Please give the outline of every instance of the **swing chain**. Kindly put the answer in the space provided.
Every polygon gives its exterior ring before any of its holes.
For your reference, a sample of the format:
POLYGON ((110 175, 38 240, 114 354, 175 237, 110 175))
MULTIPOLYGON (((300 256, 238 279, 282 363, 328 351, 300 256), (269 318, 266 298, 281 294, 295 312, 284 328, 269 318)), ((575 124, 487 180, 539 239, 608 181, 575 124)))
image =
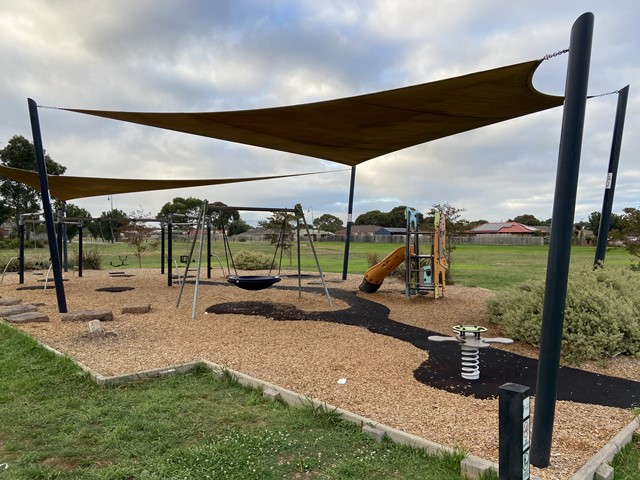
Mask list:
POLYGON ((555 57, 562 55, 569 52, 569 50, 568 48, 553 53, 547 54, 543 57, 543 60, 548 60, 555 57))
POLYGON ((613 91, 596 95, 592 95, 588 98, 596 98, 611 95, 615 94, 619 94, 619 90, 615 90, 613 91))

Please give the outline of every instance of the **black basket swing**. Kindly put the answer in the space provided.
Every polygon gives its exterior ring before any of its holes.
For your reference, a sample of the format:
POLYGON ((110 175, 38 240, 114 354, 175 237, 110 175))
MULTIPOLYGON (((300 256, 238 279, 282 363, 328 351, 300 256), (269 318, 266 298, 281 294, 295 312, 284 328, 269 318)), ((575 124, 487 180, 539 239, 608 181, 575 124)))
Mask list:
POLYGON ((223 224, 222 227, 223 238, 227 263, 227 268, 230 274, 229 259, 235 275, 228 274, 227 279, 228 283, 232 284, 242 289, 255 291, 268 288, 281 281, 280 272, 284 247, 285 235, 287 218, 285 214, 283 221, 278 237, 273 258, 270 265, 269 273, 266 275, 238 275, 227 235, 223 224), (278 250, 280 250, 279 264, 278 269, 278 275, 272 275, 272 271, 278 254, 278 250))

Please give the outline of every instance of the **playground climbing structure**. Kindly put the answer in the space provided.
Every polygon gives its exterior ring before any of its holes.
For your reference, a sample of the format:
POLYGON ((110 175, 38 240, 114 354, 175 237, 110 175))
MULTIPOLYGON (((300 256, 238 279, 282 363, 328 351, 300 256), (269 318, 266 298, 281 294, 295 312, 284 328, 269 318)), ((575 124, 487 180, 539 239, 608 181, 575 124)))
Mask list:
POLYGON ((445 277, 448 266, 446 256, 446 229, 445 216, 439 212, 435 213, 434 232, 420 232, 418 226, 418 213, 415 209, 407 208, 405 213, 406 221, 406 245, 397 248, 389 254, 380 262, 368 269, 359 287, 360 290, 366 293, 376 293, 387 276, 404 262, 405 263, 406 297, 410 298, 411 294, 425 294, 432 291, 436 299, 444 296, 446 282, 445 277), (421 236, 431 238, 429 254, 420 253, 421 236))
POLYGON ((439 298, 444 296, 446 284, 446 271, 448 267, 446 255, 446 227, 445 216, 440 212, 435 212, 434 223, 434 233, 419 231, 418 213, 415 209, 407 207, 405 215, 406 219, 406 254, 405 258, 406 272, 406 295, 408 299, 412 295, 433 292, 435 298, 439 298), (421 251, 421 238, 432 234, 432 241, 430 247, 430 253, 426 254, 421 251))

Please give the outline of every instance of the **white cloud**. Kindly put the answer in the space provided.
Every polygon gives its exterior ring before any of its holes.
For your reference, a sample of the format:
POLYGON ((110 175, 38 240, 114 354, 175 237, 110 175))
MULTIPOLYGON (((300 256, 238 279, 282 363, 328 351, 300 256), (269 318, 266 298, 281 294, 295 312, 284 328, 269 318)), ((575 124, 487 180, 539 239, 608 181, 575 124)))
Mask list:
MULTIPOLYGON (((621 88, 640 76, 640 38, 634 34, 640 3, 624 0, 612 5, 594 1, 542 2, 514 5, 503 0, 420 2, 410 0, 328 1, 171 0, 167 1, 6 0, 0 20, 0 64, 4 65, 0 91, 0 143, 17 134, 31 138, 26 100, 30 96, 41 104, 68 107, 155 111, 205 111, 256 108, 329 99, 430 81, 541 57, 567 47, 573 22, 584 11, 594 11, 595 23, 589 92, 594 95, 621 88)), ((527 212, 546 219, 551 215, 562 110, 557 109, 404 150, 360 165, 357 170, 354 216, 372 209, 387 211, 401 203, 425 210, 435 203, 448 203, 464 209, 467 219, 501 220, 527 212)), ((341 170, 342 166, 294 155, 58 111, 40 110, 45 149, 71 175, 156 178, 229 177, 296 173, 304 171, 341 170)), ((174 196, 195 196, 237 205, 292 206, 298 202, 318 216, 329 212, 345 220, 350 172, 335 172, 324 175, 268 182, 116 196, 114 206, 128 212, 141 208, 154 213, 174 196)), ((576 217, 580 219, 600 208, 617 96, 594 98, 588 104, 576 217)), ((614 209, 638 205, 640 174, 635 164, 640 144, 634 133, 639 129, 640 97, 632 84, 614 209)), ((544 62, 533 81, 543 93, 563 94, 567 59, 567 54, 544 62)), ((109 207, 106 197, 74 201, 97 214, 109 207)))

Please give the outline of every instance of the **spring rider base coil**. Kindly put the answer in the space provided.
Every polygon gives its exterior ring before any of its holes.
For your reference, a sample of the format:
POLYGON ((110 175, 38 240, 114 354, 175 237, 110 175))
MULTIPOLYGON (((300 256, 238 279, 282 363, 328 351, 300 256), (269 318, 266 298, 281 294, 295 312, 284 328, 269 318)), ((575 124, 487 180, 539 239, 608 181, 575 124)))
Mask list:
POLYGON ((502 337, 488 338, 481 338, 481 333, 487 332, 487 328, 477 325, 454 325, 453 330, 457 336, 447 336, 433 335, 428 337, 428 340, 440 342, 449 341, 454 341, 459 343, 461 348, 461 377, 467 380, 476 380, 480 378, 480 364, 479 355, 480 349, 489 347, 491 343, 497 343, 508 344, 513 343, 512 339, 502 337))

